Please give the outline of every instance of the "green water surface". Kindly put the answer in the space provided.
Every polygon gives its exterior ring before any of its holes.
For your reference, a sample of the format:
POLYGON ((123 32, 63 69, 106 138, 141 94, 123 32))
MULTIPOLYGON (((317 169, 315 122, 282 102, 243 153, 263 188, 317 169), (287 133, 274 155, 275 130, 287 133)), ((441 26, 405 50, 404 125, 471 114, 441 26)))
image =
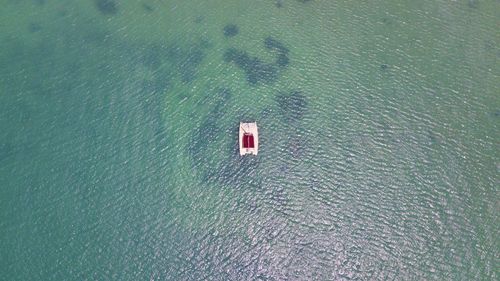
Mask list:
POLYGON ((0 280, 496 280, 499 276, 499 208, 500 32, 500 2, 492 0, 422 1, 230 0, 188 1, 160 0, 117 1, 109 0, 0 0, 0 280), (257 121, 261 138, 259 156, 242 158, 237 153, 237 130, 239 121, 257 121), (227 24, 236 26, 235 35, 223 32, 227 24))

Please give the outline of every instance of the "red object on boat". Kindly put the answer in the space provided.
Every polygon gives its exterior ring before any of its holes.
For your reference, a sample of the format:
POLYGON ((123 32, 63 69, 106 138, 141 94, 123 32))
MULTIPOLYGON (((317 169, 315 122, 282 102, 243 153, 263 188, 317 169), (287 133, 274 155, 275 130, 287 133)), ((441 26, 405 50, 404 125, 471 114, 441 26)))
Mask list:
POLYGON ((254 137, 253 135, 249 133, 245 133, 243 136, 243 147, 246 148, 254 148, 254 137))

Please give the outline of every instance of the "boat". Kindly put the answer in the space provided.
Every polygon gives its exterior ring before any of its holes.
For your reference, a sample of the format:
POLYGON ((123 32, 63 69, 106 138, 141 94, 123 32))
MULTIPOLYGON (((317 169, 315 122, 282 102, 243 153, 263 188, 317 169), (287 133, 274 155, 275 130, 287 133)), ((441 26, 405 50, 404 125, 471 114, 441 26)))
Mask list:
POLYGON ((256 122, 246 123, 240 122, 239 135, 239 139, 240 155, 243 156, 248 154, 253 155, 257 155, 258 151, 259 142, 258 135, 258 131, 256 122))

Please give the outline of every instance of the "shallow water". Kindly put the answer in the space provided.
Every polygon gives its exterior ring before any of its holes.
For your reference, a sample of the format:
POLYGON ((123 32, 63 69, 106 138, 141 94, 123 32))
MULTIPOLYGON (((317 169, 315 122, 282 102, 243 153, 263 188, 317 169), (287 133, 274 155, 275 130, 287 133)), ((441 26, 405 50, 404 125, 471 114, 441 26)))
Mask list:
POLYGON ((348 1, 261 1, 122 1, 0 0, 0 179, 0 276, 6 280, 443 280, 496 280, 499 275, 498 202, 500 90, 498 1, 372 1, 364 4, 348 1), (259 157, 239 158, 237 151, 237 127, 240 120, 257 120, 261 134, 259 157))

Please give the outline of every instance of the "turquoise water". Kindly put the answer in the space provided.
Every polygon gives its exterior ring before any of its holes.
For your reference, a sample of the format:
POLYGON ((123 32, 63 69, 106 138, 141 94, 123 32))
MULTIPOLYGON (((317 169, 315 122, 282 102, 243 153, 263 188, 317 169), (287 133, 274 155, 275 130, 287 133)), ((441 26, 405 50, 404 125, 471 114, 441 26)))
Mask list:
POLYGON ((179 1, 157 0, 125 1, 0 0, 0 259, 0 280, 496 280, 499 276, 499 194, 500 43, 498 1, 299 1, 293 0, 227 1, 179 1), (241 120, 257 121, 261 131, 259 156, 240 158, 237 151, 237 127, 241 120))

